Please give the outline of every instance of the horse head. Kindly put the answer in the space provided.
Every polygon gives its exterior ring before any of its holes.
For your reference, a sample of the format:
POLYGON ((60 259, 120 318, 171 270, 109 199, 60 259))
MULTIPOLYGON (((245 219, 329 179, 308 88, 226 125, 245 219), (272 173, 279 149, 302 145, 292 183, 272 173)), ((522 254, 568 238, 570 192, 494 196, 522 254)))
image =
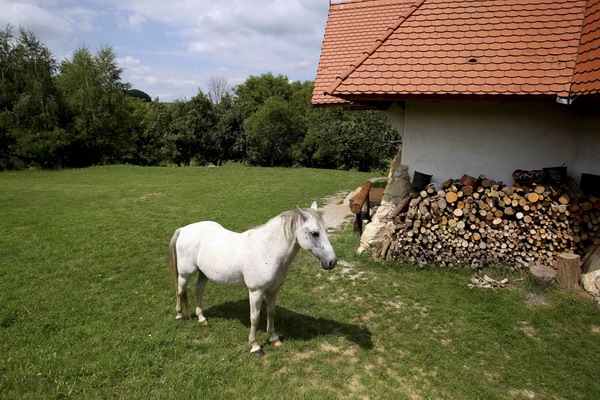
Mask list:
POLYGON ((296 237, 299 245, 304 249, 314 254, 320 261, 322 268, 326 270, 330 270, 334 268, 337 263, 336 255, 328 239, 326 226, 321 216, 318 212, 317 203, 313 202, 311 208, 307 209, 298 209, 302 222, 296 227, 296 237))

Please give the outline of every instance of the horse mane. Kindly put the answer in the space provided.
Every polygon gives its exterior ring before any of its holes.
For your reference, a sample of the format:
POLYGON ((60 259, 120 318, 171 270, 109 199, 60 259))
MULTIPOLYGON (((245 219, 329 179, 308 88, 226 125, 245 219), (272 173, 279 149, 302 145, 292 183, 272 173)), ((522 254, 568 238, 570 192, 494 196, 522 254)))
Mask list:
MULTIPOLYGON (((295 234, 297 227, 302 224, 303 218, 299 208, 281 213, 279 216, 282 220, 282 228, 287 239, 295 234)), ((321 216, 318 212, 311 208, 302 209, 302 211, 311 215, 319 221, 320 225, 324 223, 321 216)))
POLYGON ((277 217, 281 218, 281 228, 283 231, 286 238, 290 238, 293 237, 298 227, 302 222, 302 216, 299 210, 298 209, 294 210, 286 211, 278 215, 277 217))
MULTIPOLYGON (((286 211, 272 218, 266 223, 262 225, 257 226, 251 229, 252 230, 259 229, 269 224, 279 218, 281 220, 280 224, 280 228, 283 232, 285 237, 289 239, 289 238, 293 237, 297 229, 303 222, 303 218, 299 208, 294 210, 286 211)), ((322 217, 318 212, 311 208, 302 209, 303 212, 310 214, 322 223, 323 223, 322 217)))

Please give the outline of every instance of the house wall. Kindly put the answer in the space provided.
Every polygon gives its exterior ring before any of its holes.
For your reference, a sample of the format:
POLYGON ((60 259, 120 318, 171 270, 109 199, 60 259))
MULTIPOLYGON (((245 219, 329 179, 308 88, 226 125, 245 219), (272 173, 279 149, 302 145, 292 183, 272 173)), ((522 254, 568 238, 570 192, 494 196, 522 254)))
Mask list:
POLYGON ((490 178, 512 184, 512 172, 517 169, 533 170, 567 164, 569 175, 579 182, 582 172, 600 175, 600 105, 586 106, 582 104, 562 105, 552 102, 429 101, 407 101, 405 111, 396 106, 387 110, 390 121, 403 133, 402 163, 409 166, 411 180, 415 170, 433 175, 433 182, 440 183, 449 178, 460 178, 464 173, 476 177, 482 173, 490 178))

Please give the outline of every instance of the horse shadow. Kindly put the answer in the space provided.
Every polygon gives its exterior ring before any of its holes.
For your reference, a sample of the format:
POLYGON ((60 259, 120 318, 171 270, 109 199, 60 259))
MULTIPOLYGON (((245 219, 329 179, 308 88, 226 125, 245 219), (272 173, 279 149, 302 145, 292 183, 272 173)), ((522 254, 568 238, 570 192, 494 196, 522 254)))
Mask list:
MULTIPOLYGON (((372 335, 371 331, 367 328, 323 318, 317 318, 303 314, 278 306, 276 306, 275 324, 276 332, 284 339, 293 339, 297 340, 308 341, 321 336, 333 335, 334 336, 343 337, 364 349, 373 349, 372 335)), ((231 301, 213 306, 205 310, 205 315, 210 319, 211 315, 214 318, 236 319, 250 329, 250 312, 248 300, 243 300, 231 301)), ((264 329, 266 325, 266 311, 263 306, 261 313, 260 327, 264 329)))

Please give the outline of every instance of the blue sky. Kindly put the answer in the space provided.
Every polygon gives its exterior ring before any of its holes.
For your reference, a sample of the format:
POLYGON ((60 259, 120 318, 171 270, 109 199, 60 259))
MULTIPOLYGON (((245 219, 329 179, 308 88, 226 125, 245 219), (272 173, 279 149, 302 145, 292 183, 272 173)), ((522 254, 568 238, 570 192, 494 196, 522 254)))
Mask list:
POLYGON ((86 1, 65 0, 0 0, 0 23, 2 28, 8 24, 24 27, 33 31, 50 49, 58 60, 69 57, 73 50, 84 45, 95 51, 103 45, 111 45, 118 56, 120 65, 124 68, 123 80, 155 97, 168 101, 193 96, 199 88, 205 90, 209 77, 226 77, 231 86, 242 82, 249 76, 269 72, 286 75, 292 80, 314 80, 327 16, 328 0, 93 0, 86 1))

